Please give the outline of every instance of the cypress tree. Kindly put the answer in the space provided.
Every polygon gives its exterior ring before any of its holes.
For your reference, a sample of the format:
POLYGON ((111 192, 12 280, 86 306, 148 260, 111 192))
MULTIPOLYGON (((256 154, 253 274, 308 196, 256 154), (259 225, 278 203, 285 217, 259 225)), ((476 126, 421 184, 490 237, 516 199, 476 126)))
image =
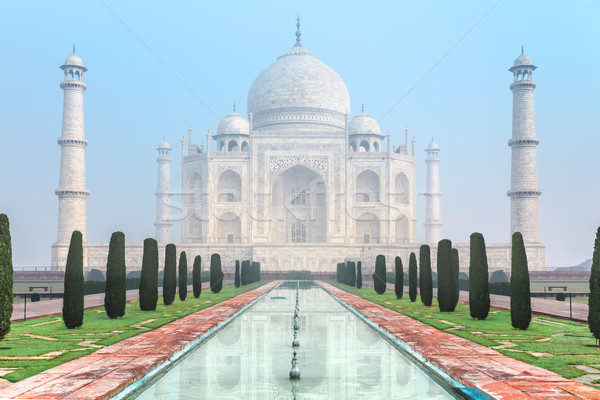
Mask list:
POLYGON ((523 330, 527 329, 531 320, 531 310, 530 285, 527 258, 522 235, 519 231, 512 234, 511 274, 511 294, 510 298, 511 302, 510 306, 511 312, 511 323, 513 327, 523 330))
POLYGON ((187 266, 187 257, 185 251, 182 251, 180 255, 178 272, 179 274, 179 295, 180 301, 185 301, 187 294, 187 277, 188 273, 187 266))
POLYGON ((409 259, 409 297, 411 302, 415 302, 417 297, 417 262, 415 253, 411 251, 409 259))
POLYGON ((219 254, 211 254, 210 275, 210 286, 213 293, 218 293, 222 290, 223 280, 224 275, 222 271, 221 264, 221 259, 219 254))
POLYGON ((193 294, 195 298, 199 298, 201 294, 202 289, 201 274, 201 256, 197 255, 195 258, 193 264, 193 269, 192 273, 193 277, 193 294))
POLYGON ((374 288, 377 294, 382 294, 386 291, 386 263, 385 256, 380 254, 376 256, 375 273, 373 274, 374 288))
POLYGON ((588 303, 589 307, 588 316, 588 323, 590 332, 592 333, 597 343, 600 338, 600 226, 597 231, 594 246, 590 278, 589 282, 590 292, 588 303))
POLYGON ((356 271, 355 262, 348 261, 350 262, 347 263, 348 265, 347 284, 353 287, 356 285, 356 271))
POLYGON ((482 320, 486 319, 490 308, 488 272, 488 265, 484 238, 481 233, 473 233, 470 237, 470 254, 469 277, 469 304, 471 317, 482 320))
POLYGON ((395 294, 397 299, 401 299, 403 295, 404 272, 403 267, 402 261, 400 257, 396 255, 395 260, 395 294))
POLYGON ((249 260, 244 260, 243 262, 242 260, 241 273, 241 283, 242 285, 246 285, 250 283, 249 280, 249 260))
POLYGON ((421 245, 420 250, 419 266, 420 286, 420 292, 422 303, 426 306, 431 306, 432 302, 433 294, 432 271, 431 270, 430 247, 427 245, 421 245))
POLYGON ((159 267, 158 250, 158 244, 156 240, 151 238, 148 238, 144 240, 142 267, 139 290, 139 299, 140 309, 143 311, 152 311, 156 310, 158 295, 158 271, 159 267))
POLYGON ((359 290, 362 286, 362 265, 361 261, 358 261, 357 264, 356 286, 359 290))
POLYGON ((441 312, 453 312, 455 307, 454 302, 455 293, 452 264, 451 258, 452 256, 452 242, 446 238, 438 242, 437 255, 437 266, 438 288, 438 304, 441 312))
POLYGON ((452 278, 454 282, 453 287, 454 291, 453 300, 453 304, 452 308, 455 309, 458 303, 459 299, 460 290, 459 281, 459 271, 460 267, 459 262, 459 256, 458 249, 454 248, 451 251, 452 278))
POLYGON ((234 283, 236 288, 238 288, 241 286, 240 275, 240 264, 239 260, 236 260, 235 269, 235 274, 234 283))
POLYGON ((260 282, 261 280, 261 267, 260 262, 257 262, 257 282, 260 282))
MULTIPOLYGON (((10 322, 13 309, 13 275, 12 252, 12 248, 9 219, 7 215, 3 213, 0 216, 0 342, 10 331, 11 322, 10 322)), ((83 272, 81 271, 82 276, 81 283, 81 292, 83 296, 83 272)), ((80 302, 83 304, 83 297, 80 302)), ((65 291, 66 293, 66 284, 65 291)))
POLYGON ((112 319, 121 317, 125 314, 126 294, 126 276, 125 253, 125 236, 123 232, 116 231, 112 234, 109 244, 109 249, 106 274, 106 285, 104 303, 105 309, 108 317, 112 319))
POLYGON ((163 282, 163 301, 165 305, 169 305, 173 303, 175 297, 176 291, 176 284, 177 280, 176 273, 176 248, 175 244, 167 244, 165 251, 165 262, 163 282))
POLYGON ((73 231, 68 252, 64 278, 64 288, 62 313, 65 326, 69 329, 77 328, 83 324, 84 306, 84 295, 83 258, 82 235, 80 231, 73 231))
POLYGON ((347 284, 347 264, 348 263, 344 262, 342 263, 341 264, 341 283, 346 284, 347 284))

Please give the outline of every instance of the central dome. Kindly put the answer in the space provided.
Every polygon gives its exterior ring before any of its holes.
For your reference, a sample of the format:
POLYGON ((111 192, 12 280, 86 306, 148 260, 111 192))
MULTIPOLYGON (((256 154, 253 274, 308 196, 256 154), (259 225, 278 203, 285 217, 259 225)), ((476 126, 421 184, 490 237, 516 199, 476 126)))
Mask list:
POLYGON ((298 42, 291 50, 281 56, 258 76, 250 88, 247 104, 248 113, 253 113, 253 129, 276 124, 320 124, 329 125, 341 128, 345 128, 345 114, 350 112, 350 100, 347 88, 338 74, 316 56, 311 53, 298 42))

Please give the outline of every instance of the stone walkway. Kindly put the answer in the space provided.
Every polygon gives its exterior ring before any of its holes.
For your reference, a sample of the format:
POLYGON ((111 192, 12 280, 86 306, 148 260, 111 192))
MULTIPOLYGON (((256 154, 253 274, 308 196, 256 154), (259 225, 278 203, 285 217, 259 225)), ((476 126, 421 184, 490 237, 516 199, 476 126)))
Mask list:
MULTIPOLYGON (((572 321, 587 323, 588 311, 588 304, 580 303, 572 303, 572 311, 570 311, 570 306, 568 298, 563 302, 552 299, 531 298, 532 311, 534 314, 543 315, 565 319, 570 319, 572 314, 572 321)), ((508 310, 510 310, 510 296, 492 295, 490 297, 491 307, 508 310)), ((459 300, 465 303, 469 302, 469 291, 460 291, 459 300)), ((394 284, 387 283, 387 290, 394 290, 394 284)), ((433 290, 434 297, 437 296, 437 290, 435 287, 433 290)), ((408 286, 404 286, 404 292, 408 293, 408 286)))
POLYGON ((252 291, 242 294, 158 328, 106 347, 91 354, 66 363, 11 385, 0 390, 0 399, 45 399, 43 400, 60 399, 70 400, 74 399, 91 400, 109 398, 139 379, 156 366, 164 362, 175 353, 213 328, 254 300, 277 285, 281 281, 274 281, 252 291))
POLYGON ((600 399, 600 391, 575 381, 566 379, 554 373, 505 356, 496 351, 451 334, 436 329, 430 326, 346 292, 325 283, 319 282, 329 292, 390 333, 450 375, 455 380, 468 387, 476 387, 496 398, 505 400, 512 399, 600 399))
MULTIPOLYGON (((55 315, 62 315, 62 309, 63 301, 60 297, 59 299, 47 300, 37 302, 33 302, 28 301, 26 307, 26 315, 27 319, 43 317, 55 315)), ((98 293, 84 296, 84 309, 100 307, 104 307, 104 293, 98 293)), ((24 303, 13 304, 13 311, 11 317, 11 322, 23 321, 24 317, 24 303)), ((126 301, 133 301, 139 299, 139 289, 134 289, 126 291, 126 301)), ((202 285, 203 290, 210 288, 210 282, 204 282, 202 285)), ((188 293, 192 292, 194 286, 188 285, 188 293)), ((234 283, 232 281, 224 280, 224 284, 234 283)), ((162 287, 159 287, 159 296, 162 296, 162 287)))

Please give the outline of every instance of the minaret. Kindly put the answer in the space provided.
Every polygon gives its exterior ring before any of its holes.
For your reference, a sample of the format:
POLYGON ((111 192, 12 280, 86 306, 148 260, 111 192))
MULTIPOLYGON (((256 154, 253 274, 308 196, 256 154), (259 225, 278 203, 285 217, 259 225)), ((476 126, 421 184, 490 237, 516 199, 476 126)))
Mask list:
POLYGON ((439 175, 439 162, 440 164, 439 153, 440 149, 436 143, 432 141, 427 147, 426 152, 427 176, 426 193, 424 193, 426 200, 425 223, 425 243, 437 243, 442 239, 441 206, 441 199, 439 175))
POLYGON ((172 239, 172 229, 170 201, 170 165, 171 161, 170 154, 171 148, 164 139, 157 148, 158 154, 157 162, 158 166, 156 202, 156 209, 155 234, 158 243, 171 243, 172 239))
POLYGON ((536 147, 540 141, 535 137, 533 94, 536 84, 532 78, 533 71, 537 68, 523 52, 515 61, 513 66, 509 70, 514 74, 514 82, 509 86, 513 94, 513 104, 512 137, 507 144, 511 147, 511 187, 507 194, 511 200, 511 234, 517 231, 521 232, 525 242, 539 242, 538 205, 538 197, 542 194, 537 185, 536 147))
POLYGON ((84 244, 86 240, 86 199, 89 193, 86 189, 85 160, 85 148, 88 143, 84 136, 84 126, 83 93, 87 88, 82 79, 83 73, 87 71, 82 61, 75 53, 75 46, 73 46, 73 53, 67 57, 64 63, 60 68, 64 71, 64 81, 59 85, 64 92, 62 130, 62 134, 58 142, 61 148, 59 187, 55 192, 59 199, 57 243, 69 243, 73 231, 78 230, 82 233, 84 244))

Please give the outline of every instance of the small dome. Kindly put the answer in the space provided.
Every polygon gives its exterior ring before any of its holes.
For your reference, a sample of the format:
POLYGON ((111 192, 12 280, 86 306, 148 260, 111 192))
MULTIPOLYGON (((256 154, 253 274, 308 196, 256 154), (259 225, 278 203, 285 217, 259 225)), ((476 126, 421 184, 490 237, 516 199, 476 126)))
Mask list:
POLYGON ((362 112, 352 119, 349 124, 349 135, 368 134, 381 135, 380 128, 376 120, 367 114, 362 112))
POLYGON ((515 61, 513 65, 514 67, 526 65, 533 65, 530 58, 526 55, 525 54, 521 54, 515 61))
POLYGON ((220 123, 217 130, 217 135, 228 134, 236 134, 249 135, 249 122, 242 116, 235 111, 224 118, 220 123))
POLYGON ((537 67, 533 65, 531 59, 526 55, 522 52, 515 60, 512 67, 508 70, 512 72, 513 72, 518 69, 523 67, 527 67, 532 70, 535 70, 537 67))
POLYGON ((78 67, 84 70, 85 72, 88 69, 84 66, 83 62, 79 56, 73 51, 73 53, 68 56, 65 60, 65 61, 61 67, 63 69, 65 69, 65 67, 71 67, 73 66, 78 67))
POLYGON ((427 148, 427 150, 438 150, 440 149, 438 145, 432 140, 428 145, 427 148))
POLYGON ((161 141, 158 147, 158 149, 170 149, 170 145, 164 140, 162 141, 161 141))

